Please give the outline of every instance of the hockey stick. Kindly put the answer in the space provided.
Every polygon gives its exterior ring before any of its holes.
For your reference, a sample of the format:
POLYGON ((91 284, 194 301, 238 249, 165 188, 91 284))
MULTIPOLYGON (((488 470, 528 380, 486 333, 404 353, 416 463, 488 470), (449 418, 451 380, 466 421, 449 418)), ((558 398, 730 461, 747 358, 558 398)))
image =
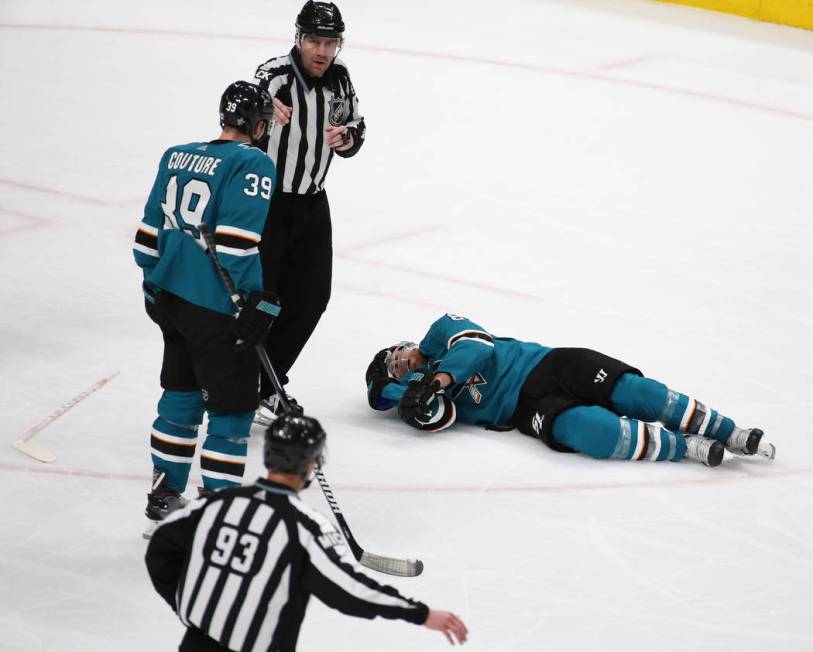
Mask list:
POLYGON ((404 559, 388 557, 370 553, 362 549, 353 536, 337 502, 330 486, 321 468, 316 467, 315 475, 326 499, 348 543, 355 558, 363 565, 371 569, 390 575, 406 577, 414 577, 420 575, 423 570, 423 562, 418 559, 404 559))
POLYGON ((75 406, 116 377, 120 371, 116 371, 110 375, 99 380, 92 386, 78 394, 47 417, 31 427, 13 443, 12 447, 25 454, 44 463, 50 463, 56 460, 56 455, 51 451, 28 443, 32 437, 62 416, 75 406))
MULTIPOLYGON (((369 553, 362 549, 353 535, 321 467, 317 466, 315 470, 315 476, 355 558, 363 565, 373 570, 387 574, 406 577, 415 577, 423 572, 423 564, 422 560, 393 558, 369 553)), ((237 290, 229 273, 223 266, 217 254, 214 239, 208 224, 201 222, 198 228, 204 240, 208 252, 233 302, 238 309, 242 309, 244 302, 237 290)), ((291 409, 277 375, 263 346, 259 343, 254 347, 264 370, 267 374, 286 414, 291 414, 291 409)))

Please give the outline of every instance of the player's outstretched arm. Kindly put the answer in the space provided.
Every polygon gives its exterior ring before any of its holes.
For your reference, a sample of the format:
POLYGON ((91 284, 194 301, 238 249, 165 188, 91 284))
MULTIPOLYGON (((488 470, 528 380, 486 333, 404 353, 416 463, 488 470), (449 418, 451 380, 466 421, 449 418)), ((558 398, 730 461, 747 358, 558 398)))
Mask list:
POLYGON ((430 609, 427 619, 423 626, 433 630, 442 632, 446 637, 450 644, 455 645, 455 640, 462 645, 467 639, 468 630, 462 620, 456 615, 448 611, 434 610, 430 609))

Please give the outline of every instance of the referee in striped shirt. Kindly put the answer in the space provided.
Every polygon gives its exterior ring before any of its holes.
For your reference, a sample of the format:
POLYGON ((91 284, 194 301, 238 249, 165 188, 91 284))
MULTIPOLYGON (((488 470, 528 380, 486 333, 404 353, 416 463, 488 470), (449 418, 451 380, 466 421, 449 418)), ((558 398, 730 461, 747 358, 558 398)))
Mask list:
MULTIPOLYGON (((354 156, 363 145, 366 128, 347 68, 337 57, 343 42, 344 22, 336 4, 309 0, 297 16, 295 44, 289 53, 260 64, 255 75, 258 84, 269 91, 275 107, 275 125, 268 137, 266 148, 277 169, 277 180, 260 246, 265 288, 278 294, 283 310, 266 339, 266 349, 282 383, 288 382, 287 374, 307 342, 328 304, 331 292, 332 262, 332 231, 329 204, 323 185, 334 155, 344 158, 354 156)), ((265 411, 279 412, 271 383, 262 378, 260 415, 274 418, 265 411)))
POLYGON ((380 584, 365 573, 352 555, 342 535, 325 516, 303 504, 296 493, 308 485, 316 463, 321 463, 326 437, 317 420, 308 417, 287 415, 279 417, 265 433, 264 460, 269 475, 249 486, 219 490, 207 499, 197 500, 167 517, 153 535, 146 554, 146 564, 155 588, 176 612, 188 629, 178 649, 182 652, 238 651, 243 652, 293 652, 311 593, 344 614, 371 619, 377 616, 420 624, 443 633, 450 643, 466 641, 467 630, 461 619, 449 612, 429 609, 426 605, 401 595, 395 588, 380 584))

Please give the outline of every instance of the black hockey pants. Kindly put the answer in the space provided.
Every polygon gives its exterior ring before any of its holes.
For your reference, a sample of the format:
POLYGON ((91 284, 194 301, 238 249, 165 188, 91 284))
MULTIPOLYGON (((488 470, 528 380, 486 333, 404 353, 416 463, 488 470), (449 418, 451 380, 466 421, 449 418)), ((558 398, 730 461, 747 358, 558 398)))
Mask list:
MULTIPOLYGON (((300 195, 278 192, 273 195, 259 250, 262 261, 264 288, 278 293, 282 310, 263 343, 282 384, 288 381, 287 375, 315 328, 330 299, 332 274, 332 231, 329 206, 326 193, 322 191, 312 195, 300 195)), ((261 383, 261 397, 267 397, 274 391, 269 381, 263 373, 261 383)))

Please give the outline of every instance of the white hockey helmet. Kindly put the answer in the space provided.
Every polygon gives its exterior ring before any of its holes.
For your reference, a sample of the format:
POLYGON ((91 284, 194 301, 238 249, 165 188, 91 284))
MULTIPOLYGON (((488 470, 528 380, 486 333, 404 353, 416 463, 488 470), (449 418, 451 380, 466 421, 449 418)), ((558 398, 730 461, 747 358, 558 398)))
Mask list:
POLYGON ((419 347, 416 343, 408 341, 401 341, 392 347, 386 357, 385 362, 389 375, 399 381, 410 371, 409 364, 410 354, 419 347))

